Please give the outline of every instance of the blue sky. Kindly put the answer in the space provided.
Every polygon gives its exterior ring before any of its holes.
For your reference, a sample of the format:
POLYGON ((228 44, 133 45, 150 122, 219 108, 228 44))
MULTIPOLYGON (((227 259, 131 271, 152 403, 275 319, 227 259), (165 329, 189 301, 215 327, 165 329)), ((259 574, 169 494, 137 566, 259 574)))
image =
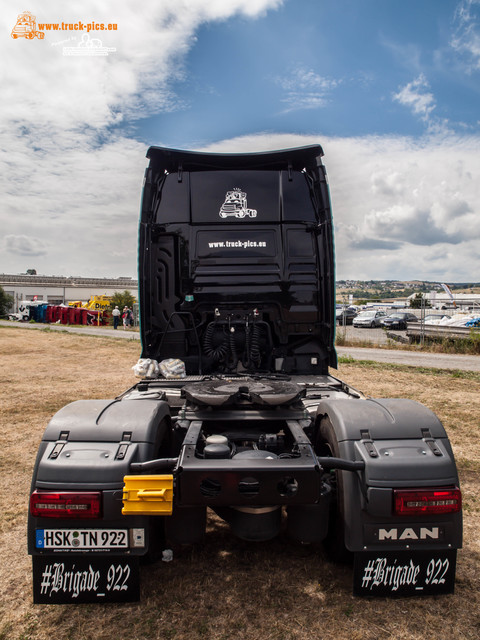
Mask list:
POLYGON ((324 149, 334 213, 338 278, 480 281, 480 0, 336 0, 165 0, 99 8, 93 0, 71 5, 57 0, 31 0, 28 7, 11 5, 0 17, 4 96, 0 108, 0 272, 20 273, 31 267, 47 275, 136 276, 137 224, 146 149, 152 144, 181 148, 226 151, 254 151, 320 143, 324 149), (89 33, 90 44, 110 49, 107 55, 67 55, 66 46, 79 50, 81 37, 77 31, 46 32, 43 40, 10 37, 18 14, 27 9, 42 23, 92 21, 117 24, 117 30, 89 33))
POLYGON ((452 49, 451 40, 462 29, 455 2, 374 0, 329 2, 318 0, 291 0, 258 20, 242 18, 201 26, 184 64, 184 76, 170 85, 184 107, 139 124, 138 134, 148 142, 154 139, 166 145, 201 143, 257 131, 279 131, 302 134, 319 133, 330 136, 397 135, 421 136, 425 131, 425 122, 421 113, 416 113, 398 96, 405 87, 421 78, 415 88, 417 95, 430 96, 431 118, 438 122, 446 119, 455 130, 478 130, 479 82, 468 71, 467 62, 452 49))

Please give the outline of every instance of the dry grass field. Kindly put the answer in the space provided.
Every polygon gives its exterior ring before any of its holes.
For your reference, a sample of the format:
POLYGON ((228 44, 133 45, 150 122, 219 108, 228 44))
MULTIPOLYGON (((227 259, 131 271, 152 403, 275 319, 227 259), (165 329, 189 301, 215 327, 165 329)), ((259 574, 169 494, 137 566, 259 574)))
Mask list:
POLYGON ((26 517, 30 480, 38 444, 50 416, 65 403, 81 398, 113 397, 135 382, 131 369, 139 354, 139 342, 71 335, 66 333, 0 328, 1 451, 0 456, 0 639, 11 640, 77 640, 122 639, 301 640, 325 638, 356 640, 396 639, 478 639, 480 635, 480 376, 403 367, 342 364, 337 376, 373 397, 397 396, 417 399, 432 408, 441 418, 452 441, 460 473, 464 499, 465 548, 459 552, 455 595, 405 599, 362 599, 351 596, 352 570, 327 563, 320 548, 297 546, 284 537, 263 544, 244 543, 230 536, 225 525, 212 517, 203 547, 174 549, 174 561, 142 567, 142 601, 134 605, 32 605, 31 562, 26 552, 26 517))

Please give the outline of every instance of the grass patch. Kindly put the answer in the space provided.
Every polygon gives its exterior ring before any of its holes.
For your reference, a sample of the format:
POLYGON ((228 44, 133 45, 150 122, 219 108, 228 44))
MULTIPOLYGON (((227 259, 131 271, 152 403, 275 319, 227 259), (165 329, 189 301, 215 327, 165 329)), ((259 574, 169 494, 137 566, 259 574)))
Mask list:
POLYGON ((335 342, 335 346, 351 346, 367 348, 387 348, 386 345, 380 345, 372 340, 362 339, 349 339, 346 334, 342 334, 337 332, 335 342))
POLYGON ((469 338, 444 338, 437 343, 427 338, 426 348, 429 350, 450 354, 480 355, 480 333, 472 329, 469 338))
POLYGON ((458 379, 465 379, 480 382, 480 373, 455 369, 442 369, 430 367, 423 367, 390 363, 381 363, 369 360, 359 360, 349 356, 338 356, 338 364, 350 364, 373 369, 379 371, 385 370, 404 372, 415 374, 415 373, 446 377, 450 377, 458 379))

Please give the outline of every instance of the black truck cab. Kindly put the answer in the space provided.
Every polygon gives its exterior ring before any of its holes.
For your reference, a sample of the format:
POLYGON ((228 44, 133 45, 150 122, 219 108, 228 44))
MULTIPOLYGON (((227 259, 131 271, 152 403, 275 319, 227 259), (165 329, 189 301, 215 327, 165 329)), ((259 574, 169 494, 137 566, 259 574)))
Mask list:
POLYGON ((147 153, 151 163, 146 171, 140 224, 139 279, 143 357, 159 360, 172 357, 184 360, 188 374, 266 371, 293 374, 326 374, 329 366, 336 366, 335 342, 333 234, 327 183, 319 145, 282 151, 236 155, 198 153, 151 147, 147 153))

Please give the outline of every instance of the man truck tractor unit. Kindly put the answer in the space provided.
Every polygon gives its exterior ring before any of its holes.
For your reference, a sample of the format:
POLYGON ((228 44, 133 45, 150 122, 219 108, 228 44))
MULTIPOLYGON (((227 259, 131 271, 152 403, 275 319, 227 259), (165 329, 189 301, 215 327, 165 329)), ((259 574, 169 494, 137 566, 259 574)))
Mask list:
POLYGON ((366 596, 443 594, 453 592, 457 551, 462 541, 461 492, 449 439, 440 421, 427 407, 407 399, 369 399, 331 374, 336 365, 333 231, 328 188, 320 145, 271 152, 238 154, 201 153, 153 147, 148 150, 139 232, 139 295, 143 360, 180 363, 185 373, 144 378, 116 399, 79 400, 64 407, 49 422, 41 442, 33 474, 28 523, 28 549, 33 558, 34 601, 41 604, 138 600, 141 559, 160 557, 163 550, 182 544, 199 544, 205 534, 208 511, 228 522, 232 535, 247 541, 269 541, 281 532, 295 543, 322 544, 333 561, 353 560, 353 593, 366 596))

